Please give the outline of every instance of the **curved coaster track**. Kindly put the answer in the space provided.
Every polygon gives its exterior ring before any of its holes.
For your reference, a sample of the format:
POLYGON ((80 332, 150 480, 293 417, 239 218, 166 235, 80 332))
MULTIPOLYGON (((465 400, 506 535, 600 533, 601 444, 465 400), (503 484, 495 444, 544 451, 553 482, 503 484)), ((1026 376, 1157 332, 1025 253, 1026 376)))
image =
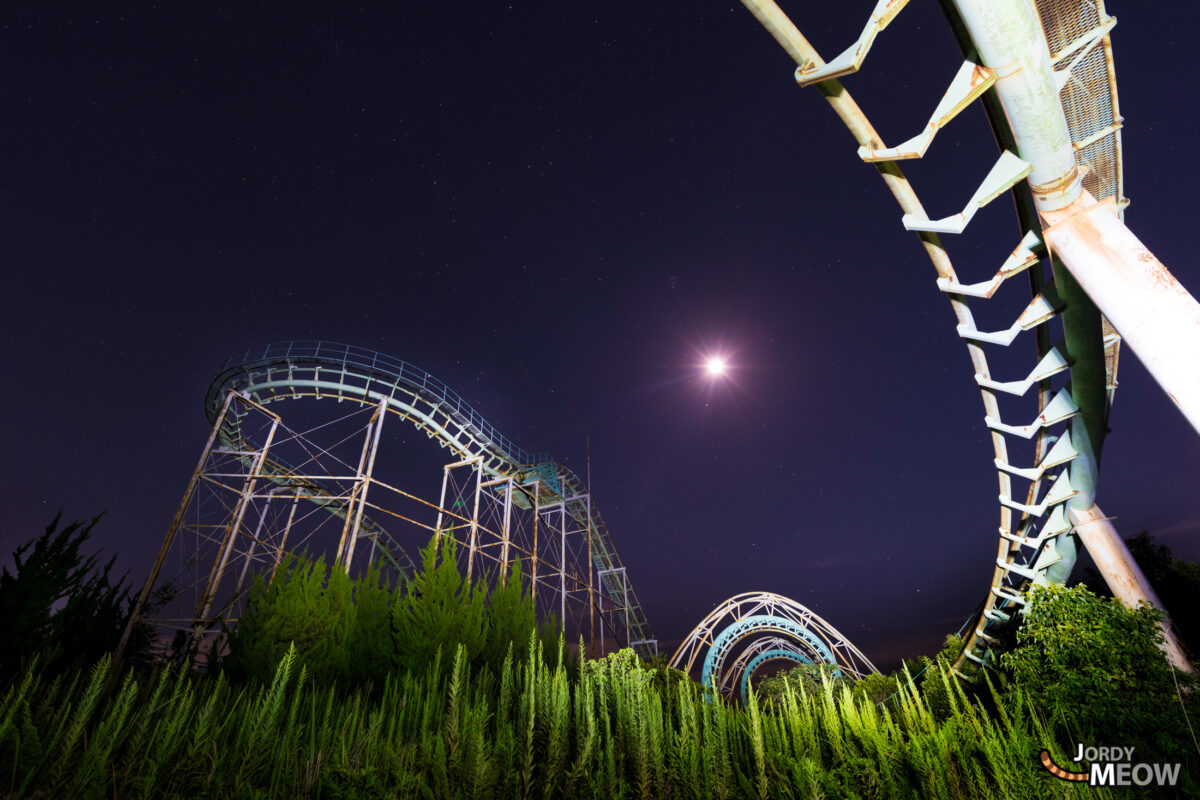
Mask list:
POLYGON ((431 536, 453 536, 468 575, 502 578, 518 558, 530 580, 541 617, 557 616, 563 628, 592 642, 609 637, 646 654, 657 652, 657 644, 602 516, 582 479, 545 453, 528 453, 506 438, 445 383, 413 365, 370 350, 322 341, 293 341, 245 352, 223 364, 209 386, 204 409, 213 429, 134 611, 145 621, 173 626, 196 639, 237 618, 255 574, 270 582, 284 556, 306 549, 328 555, 349 573, 363 574, 374 564, 382 564, 399 580, 414 570, 411 548, 424 545, 431 536), (440 495, 432 501, 387 482, 384 425, 392 417, 419 431, 449 452, 451 459, 442 469, 440 495), (175 613, 142 613, 155 587, 169 581, 184 596, 174 602, 175 613))
MULTIPOLYGON (((1065 582, 1071 571, 1082 539, 1118 597, 1131 604, 1143 599, 1161 605, 1111 525, 1095 503, 1099 458, 1115 391, 1119 349, 1124 338, 1192 424, 1200 431, 1199 305, 1124 226, 1121 127, 1110 36, 1115 23, 1101 0, 939 0, 965 59, 923 129, 899 145, 888 147, 839 79, 860 69, 873 43, 908 0, 879 0, 856 42, 827 63, 773 0, 742 0, 794 62, 797 85, 815 86, 855 138, 859 159, 875 167, 901 208, 903 228, 916 233, 935 269, 938 289, 947 297, 972 364, 990 435, 999 488, 999 541, 991 582, 956 669, 966 660, 987 664, 1000 627, 1011 623, 1033 585, 1065 582), (923 158, 939 131, 966 107, 981 101, 1001 152, 960 210, 942 218, 930 218, 898 162, 923 158), (1006 193, 1013 198, 1018 217, 1012 243, 995 252, 995 275, 981 282, 961 281, 942 235, 959 235, 982 207, 1006 193), (1025 375, 999 376, 989 367, 988 348, 1008 347, 1020 339, 1034 356, 1025 375), (1011 325, 999 330, 979 330, 970 303, 1012 303, 1011 325), (1001 414, 1001 397, 1024 398, 1026 411, 1001 414), (1020 300, 1007 286, 1021 275, 1030 293, 1020 300)), ((1189 671, 1191 667, 1168 625, 1166 650, 1173 663, 1189 671)))
POLYGON ((669 661, 669 666, 690 674, 700 661, 700 680, 703 685, 728 697, 736 695, 745 701, 751 677, 761 666, 774 661, 789 661, 799 664, 831 664, 836 674, 856 679, 878 671, 865 655, 838 631, 802 604, 784 596, 768 592, 747 592, 733 596, 717 606, 684 639, 669 661))

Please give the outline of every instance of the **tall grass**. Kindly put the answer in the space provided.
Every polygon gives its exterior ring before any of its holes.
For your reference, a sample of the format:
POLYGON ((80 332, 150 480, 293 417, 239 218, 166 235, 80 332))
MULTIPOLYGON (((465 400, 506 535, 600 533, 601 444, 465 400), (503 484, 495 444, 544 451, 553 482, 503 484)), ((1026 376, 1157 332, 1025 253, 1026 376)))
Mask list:
POLYGON ((953 707, 948 718, 938 721, 916 690, 908 688, 885 708, 826 682, 817 692, 798 685, 769 705, 753 697, 745 709, 714 700, 690 680, 664 684, 628 651, 581 663, 573 675, 561 657, 549 668, 536 640, 525 659, 506 658, 499 673, 471 670, 462 649, 435 660, 423 675, 394 675, 383 687, 346 694, 312 684, 289 652, 270 684, 253 689, 233 687, 221 678, 197 679, 167 668, 140 682, 103 660, 91 670, 47 681, 35 666, 0 699, 0 796, 11 798, 394 798, 742 798, 900 797, 957 798, 1091 797, 1102 790, 1058 781, 1035 764, 1043 746, 1065 765, 1068 757, 1039 715, 1017 694, 989 714, 948 678, 953 707))

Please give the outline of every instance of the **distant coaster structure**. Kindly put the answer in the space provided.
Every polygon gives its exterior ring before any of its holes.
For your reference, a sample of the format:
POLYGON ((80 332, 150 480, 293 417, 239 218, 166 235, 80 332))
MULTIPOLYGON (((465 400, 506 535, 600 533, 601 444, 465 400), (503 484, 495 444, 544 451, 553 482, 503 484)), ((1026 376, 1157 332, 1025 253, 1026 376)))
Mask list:
POLYGON ((598 644, 628 646, 648 656, 658 647, 609 531, 585 481, 545 453, 526 453, 498 431, 445 383, 409 363, 360 347, 323 341, 291 341, 246 352, 225 362, 211 382, 204 407, 212 429, 135 607, 121 650, 138 620, 171 630, 193 644, 215 636, 222 623, 235 623, 256 575, 269 583, 289 553, 324 554, 348 573, 362 574, 375 563, 399 581, 414 570, 413 552, 434 537, 452 536, 466 574, 493 582, 506 576, 517 559, 534 592, 540 618, 557 617, 565 633, 598 644), (452 456, 441 468, 441 488, 436 498, 424 497, 391 483, 398 459, 383 431, 390 418, 432 439, 452 456), (155 589, 169 583, 177 595, 157 605, 155 589))
POLYGON ((832 676, 856 680, 878 671, 866 656, 836 629, 805 606, 789 598, 772 592, 755 591, 738 594, 719 604, 686 636, 670 659, 669 666, 692 675, 700 665, 699 679, 702 685, 724 696, 746 701, 753 676, 761 668, 771 663, 788 662, 797 665, 827 665, 832 676))
MULTIPOLYGON (((858 71, 876 39, 909 0, 879 0, 857 40, 827 63, 773 0, 741 0, 795 63, 795 83, 816 88, 855 138, 859 158, 877 170, 901 208, 903 228, 916 233, 936 271, 936 287, 947 297, 969 356, 982 399, 999 485, 999 547, 990 586, 957 665, 990 663, 999 627, 1014 622, 1031 586, 1065 582, 1083 542, 1116 596, 1125 602, 1161 604, 1109 520, 1096 504, 1100 452, 1112 408, 1120 345, 1128 344, 1196 430, 1200 423, 1200 305, 1124 224, 1121 127, 1110 33, 1116 23, 1099 0, 938 0, 965 58, 923 129, 900 144, 888 147, 839 78, 858 71), (923 158, 939 131, 976 100, 982 104, 1000 150, 977 189, 971 190, 962 211, 931 219, 899 162, 923 158), (960 277, 942 235, 959 235, 986 204, 1009 193, 1017 211, 1016 246, 996 253, 996 273, 979 281, 960 277), (1011 312, 1012 324, 1000 330, 979 330, 970 303, 1012 300, 1009 281, 1024 274, 1029 293, 1011 312), (989 366, 988 348, 1007 347, 1028 331, 1036 358, 1023 377, 998 377, 989 366)), ((1193 670, 1169 623, 1165 628, 1167 656, 1178 668, 1193 670)))

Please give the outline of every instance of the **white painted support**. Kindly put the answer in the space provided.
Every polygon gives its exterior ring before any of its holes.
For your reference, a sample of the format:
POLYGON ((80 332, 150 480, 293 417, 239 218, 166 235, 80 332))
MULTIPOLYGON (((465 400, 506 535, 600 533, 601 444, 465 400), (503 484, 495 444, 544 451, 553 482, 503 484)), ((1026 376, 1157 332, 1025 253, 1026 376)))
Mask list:
POLYGON ((954 0, 975 45, 982 64, 996 72, 995 90, 1004 106, 1021 158, 1032 167, 1028 177, 1039 209, 1060 208, 1071 203, 1080 191, 1080 176, 1048 48, 1033 0, 954 0))
POLYGON ((1041 428, 1049 426, 1074 416, 1079 410, 1073 399, 1069 390, 1065 386, 1052 399, 1035 421, 1027 425, 1017 426, 1005 424, 995 417, 985 416, 985 423, 989 429, 995 430, 1029 439, 1041 428))
POLYGON ((979 298, 990 299, 1002 283, 1009 278, 1020 273, 1039 262, 1040 256, 1034 251, 1040 243, 1040 237, 1034 231, 1027 231, 1019 244, 1007 258, 995 275, 987 281, 971 284, 963 284, 946 277, 938 277, 937 282, 938 289, 945 293, 957 294, 979 298))
POLYGON ((1051 286, 1046 286, 1041 293, 1034 297, 1026 308, 1010 328, 1005 330, 989 332, 977 330, 973 323, 959 323, 956 327, 956 331, 961 338, 1004 346, 1010 345, 1019 333, 1037 326, 1052 318, 1061 305, 1051 286))
POLYGON ((998 469, 1031 481, 1040 479, 1047 470, 1075 459, 1079 454, 1075 448, 1071 439, 1069 430, 1064 430, 1063 434, 1058 438, 1042 460, 1034 468, 1018 468, 994 458, 994 463, 998 469))
POLYGON ((976 373, 975 378, 978 384, 982 387, 1018 396, 1022 396, 1037 383, 1069 368, 1069 363, 1057 346, 1049 351, 1025 379, 1018 381, 1001 382, 992 380, 981 373, 976 373))
POLYGON ((890 23, 910 0, 878 0, 875 8, 858 39, 839 55, 820 67, 810 63, 798 68, 794 78, 801 87, 857 72, 878 34, 890 23))
POLYGON ((910 213, 901 217, 905 230, 957 234, 962 233, 966 226, 978 211, 1031 173, 1032 166, 1010 151, 1005 150, 1001 155, 961 212, 938 220, 931 220, 922 215, 910 213))
POLYGON ((1076 204, 1057 212, 1043 212, 1047 243, 1054 255, 1059 258, 1195 429, 1200 433, 1200 305, 1117 216, 1116 204, 1109 200, 1098 203, 1085 192, 1076 204))
POLYGON ((864 162, 874 162, 922 158, 938 131, 994 84, 994 72, 968 60, 964 61, 924 129, 915 136, 895 147, 870 149, 864 146, 859 148, 858 155, 864 162))
MULTIPOLYGON (((1071 510, 1070 517, 1078 534, 1115 597, 1129 607, 1135 607, 1142 601, 1165 610, 1160 600, 1111 522, 1095 504, 1085 511, 1071 510)), ((1195 675, 1196 671, 1170 625, 1169 618, 1164 618, 1164 649, 1171 664, 1184 672, 1195 675)))

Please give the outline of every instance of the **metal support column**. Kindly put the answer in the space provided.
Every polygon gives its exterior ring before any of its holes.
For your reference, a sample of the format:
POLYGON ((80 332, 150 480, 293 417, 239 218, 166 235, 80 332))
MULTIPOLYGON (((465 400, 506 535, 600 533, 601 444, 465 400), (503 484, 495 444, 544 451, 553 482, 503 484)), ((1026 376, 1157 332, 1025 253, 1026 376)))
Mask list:
POLYGON ((567 596, 566 581, 566 542, 567 528, 566 523, 567 517, 565 500, 559 511, 560 519, 560 567, 559 571, 560 583, 560 630, 565 636, 566 618, 566 600, 567 596))
POLYGON ((234 591, 235 596, 240 594, 246 578, 257 547, 261 540, 262 531, 270 506, 271 501, 279 491, 283 491, 285 487, 276 487, 266 493, 264 501, 254 533, 251 538, 251 542, 242 566, 234 591))
POLYGON ((626 568, 623 566, 600 570, 598 574, 603 586, 603 576, 620 574, 621 582, 621 606, 617 609, 612 610, 622 610, 624 613, 624 626, 625 630, 626 646, 630 646, 632 642, 632 635, 630 629, 628 593, 628 581, 626 568))
MULTIPOLYGON (((1032 0, 953 0, 984 65, 996 72, 995 92, 1000 99, 1023 160, 1032 165, 1029 181, 1035 204, 1045 228, 1044 237, 1051 254, 1063 264, 1094 305, 1104 314, 1195 429, 1200 429, 1200 305, 1123 223, 1112 200, 1097 203, 1082 187, 1082 170, 1078 168, 1047 42, 1032 0)), ((1091 501, 1095 491, 1094 469, 1088 470, 1086 459, 1097 460, 1099 441, 1095 453, 1085 452, 1079 468, 1071 469, 1072 486, 1082 477, 1082 495, 1069 504, 1069 517, 1117 597, 1162 606, 1116 532, 1091 501)), ((1168 657, 1183 670, 1190 667, 1167 626, 1168 657)), ((1070 339, 1072 320, 1064 317, 1064 327, 1070 339)), ((1083 426, 1072 426, 1073 441, 1083 431, 1083 426)))
POLYGON ((532 504, 532 523, 533 527, 532 534, 531 573, 531 591, 536 607, 538 587, 538 559, 540 504, 540 481, 533 481, 532 504))
POLYGON ((185 512, 193 497, 203 469, 209 458, 213 447, 236 393, 232 390, 227 392, 221 409, 213 425, 208 439, 202 451, 198 462, 186 487, 183 496, 162 543, 154 564, 135 603, 114 654, 114 660, 119 662, 127 645, 133 629, 140 619, 149 595, 159 576, 167 554, 177 534, 185 512))
POLYGON ((587 592, 589 615, 589 646, 594 645, 595 635, 595 614, 593 580, 592 520, 590 490, 586 497, 587 520, 586 535, 587 559, 587 573, 588 577, 587 592))
POLYGON ((363 445, 355 475, 354 484, 346 508, 346 512, 341 535, 338 545, 335 562, 343 565, 348 575, 367 493, 369 485, 386 407, 387 399, 383 398, 367 424, 364 436, 363 445))
POLYGON ((291 506, 288 513, 288 517, 276 552, 274 563, 267 581, 269 587, 273 581, 281 561, 286 548, 286 543, 291 531, 300 497, 298 486, 293 490, 297 493, 293 496, 291 506))
POLYGON ((468 562, 467 569, 467 580, 469 585, 473 574, 473 566, 478 545, 478 524, 480 497, 482 489, 483 465, 481 457, 475 465, 475 485, 473 507, 470 525, 468 562))
POLYGON ((197 633, 202 628, 211 608, 232 552, 248 506, 262 471, 262 467, 272 443, 276 431, 281 421, 279 416, 256 404, 252 404, 257 410, 271 418, 271 425, 262 447, 254 457, 250 471, 245 477, 242 491, 219 549, 220 555, 214 567, 196 610, 194 617, 197 633))
POLYGON ((1093 505, 1085 512, 1070 511, 1070 518, 1077 532, 1087 548, 1113 595, 1128 607, 1135 608, 1142 602, 1164 610, 1162 626, 1164 638, 1163 647, 1171 664, 1182 671, 1194 675, 1196 671, 1178 638, 1157 594, 1134 559, 1108 517, 1104 516, 1098 506, 1093 505))
POLYGON ((1121 221, 1111 200, 1097 203, 1085 192, 1074 204, 1062 210, 1041 213, 1048 227, 1045 233, 1048 246, 1074 276, 1174 404, 1200 434, 1200 304, 1121 221))
MULTIPOLYGON (((346 551, 345 570, 349 574, 359 534, 367 496, 373 474, 375 461, 382 429, 386 415, 388 398, 383 396, 368 426, 365 445, 369 443, 369 454, 367 458, 365 473, 360 471, 358 478, 357 508, 354 512, 354 518, 346 551)), ((347 513, 347 523, 349 524, 351 514, 347 513)))
POLYGON ((501 558, 501 582, 507 579, 509 563, 509 555, 511 536, 510 532, 512 503, 513 481, 510 477, 505 484, 504 505, 502 529, 501 558))

